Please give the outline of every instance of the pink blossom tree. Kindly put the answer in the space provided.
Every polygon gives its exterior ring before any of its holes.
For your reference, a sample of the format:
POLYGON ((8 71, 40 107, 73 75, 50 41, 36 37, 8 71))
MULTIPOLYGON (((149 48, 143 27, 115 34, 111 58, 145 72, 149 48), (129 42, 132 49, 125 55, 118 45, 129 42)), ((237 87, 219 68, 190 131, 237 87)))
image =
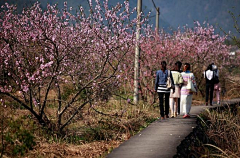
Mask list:
POLYGON ((229 47, 224 43, 227 36, 222 36, 215 34, 213 26, 206 24, 200 25, 197 21, 193 29, 185 27, 184 31, 180 31, 180 29, 172 34, 166 33, 162 30, 158 35, 154 31, 148 32, 141 45, 141 51, 142 49, 141 58, 141 77, 140 81, 141 81, 140 87, 142 96, 143 98, 152 102, 155 102, 154 97, 153 97, 155 93, 154 88, 154 82, 156 70, 160 69, 160 62, 163 60, 167 61, 168 65, 168 69, 172 69, 175 62, 179 60, 183 63, 187 62, 192 65, 192 70, 196 77, 200 92, 203 97, 204 93, 203 72, 207 66, 211 63, 216 63, 219 67, 220 71, 224 71, 227 66, 231 64, 239 65, 239 59, 235 59, 233 63, 229 61, 229 47))
POLYGON ((41 10, 39 3, 35 3, 31 8, 25 8, 21 14, 16 14, 16 7, 6 3, 2 8, 0 23, 1 32, 0 33, 0 55, 1 79, 0 94, 4 95, 14 100, 32 113, 43 126, 61 133, 65 127, 71 123, 86 105, 93 105, 100 99, 105 99, 111 89, 116 89, 120 84, 121 75, 124 67, 122 64, 128 53, 131 53, 135 44, 135 31, 136 19, 130 20, 130 16, 135 10, 130 11, 128 1, 111 8, 108 7, 108 0, 104 1, 103 4, 97 0, 94 7, 90 0, 90 15, 86 16, 82 7, 79 8, 79 12, 75 15, 70 14, 66 2, 63 11, 59 11, 56 5, 48 5, 46 11, 41 10), (49 105, 54 99, 51 95, 58 97, 53 101, 57 101, 57 110, 54 117, 48 111, 49 105), (65 87, 71 91, 66 95, 65 87), (102 96, 103 92, 105 96, 102 96))
MULTIPOLYGON (((84 9, 81 6, 76 16, 70 13, 66 3, 63 10, 59 11, 56 5, 48 5, 46 11, 41 10, 39 3, 35 3, 31 8, 24 9, 21 14, 16 14, 16 7, 5 4, 2 8, 0 23, 0 94, 12 99, 31 112, 35 117, 43 126, 58 132, 63 132, 66 127, 75 120, 84 107, 87 105, 94 107, 99 101, 103 100, 107 101, 114 91, 119 91, 123 87, 127 87, 128 91, 133 92, 134 57, 135 37, 135 27, 138 20, 129 18, 135 10, 130 11, 128 0, 111 8, 108 7, 108 0, 101 3, 97 0, 95 7, 89 0, 90 12, 88 16, 84 13, 84 9), (50 106, 54 102, 56 107, 54 113, 49 112, 50 106)), ((183 31, 178 30, 172 34, 166 33, 162 30, 157 34, 153 31, 149 25, 143 25, 143 33, 139 41, 141 49, 140 68, 140 91, 142 98, 146 101, 154 102, 154 82, 156 70, 159 69, 159 63, 163 60, 167 61, 170 70, 174 63, 178 60, 182 62, 189 62, 192 66, 192 70, 197 79, 198 85, 202 84, 202 77, 203 67, 213 62, 217 64, 220 69, 224 69, 227 65, 234 63, 229 63, 228 48, 224 43, 226 37, 215 34, 213 27, 207 24, 201 25, 197 22, 195 27, 191 29, 186 27, 183 31)), ((239 66, 239 59, 233 62, 239 66)), ((141 22, 142 25, 146 19, 143 19, 141 22)))

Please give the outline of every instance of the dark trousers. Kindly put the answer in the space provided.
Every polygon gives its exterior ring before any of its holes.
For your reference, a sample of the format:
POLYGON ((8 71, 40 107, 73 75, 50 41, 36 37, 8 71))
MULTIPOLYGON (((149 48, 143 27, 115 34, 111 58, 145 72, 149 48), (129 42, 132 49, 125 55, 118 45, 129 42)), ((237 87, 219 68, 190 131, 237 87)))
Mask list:
POLYGON ((169 112, 169 99, 170 93, 164 93, 158 92, 159 100, 160 113, 161 117, 164 117, 164 114, 168 116, 169 112), (165 110, 163 105, 164 99, 163 98, 165 94, 165 110))
POLYGON ((209 91, 210 93, 210 105, 212 105, 213 98, 214 84, 206 84, 206 100, 205 98, 206 103, 208 103, 209 97, 209 91))

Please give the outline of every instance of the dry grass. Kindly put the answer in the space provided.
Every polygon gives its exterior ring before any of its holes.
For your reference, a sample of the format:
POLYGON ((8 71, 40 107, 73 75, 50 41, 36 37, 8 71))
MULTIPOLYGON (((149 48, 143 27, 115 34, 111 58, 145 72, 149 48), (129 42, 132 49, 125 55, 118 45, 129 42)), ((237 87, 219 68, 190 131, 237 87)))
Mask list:
MULTIPOLYGON (((138 106, 133 105, 125 100, 116 97, 111 99, 107 102, 103 102, 95 106, 89 106, 84 108, 68 127, 65 136, 59 136, 50 133, 46 133, 37 123, 37 122, 27 110, 15 109, 9 107, 3 108, 1 105, 1 118, 3 121, 1 128, 0 136, 5 135, 9 131, 8 124, 22 118, 22 124, 21 128, 25 128, 34 134, 36 143, 32 150, 28 150, 22 157, 45 157, 99 157, 103 157, 113 149, 139 131, 147 126, 151 122, 159 116, 158 100, 155 105, 150 105, 141 101, 138 106)), ((226 157, 226 155, 235 158, 236 156, 240 157, 239 148, 240 138, 239 127, 239 112, 236 117, 227 111, 220 113, 209 112, 207 115, 211 124, 207 134, 219 145, 213 146, 219 151, 221 156, 226 157)), ((239 84, 232 85, 228 83, 227 87, 234 90, 225 94, 224 99, 235 97, 239 97, 239 84)), ((52 106, 45 111, 54 119, 56 114, 56 106, 52 106)), ((204 99, 199 96, 194 96, 193 105, 199 105, 204 103, 204 99)), ((54 99, 55 94, 52 90, 51 95, 51 99, 54 99)), ((5 148, 5 153, 10 153, 10 148, 5 148)), ((3 157, 12 157, 11 155, 5 154, 3 157)), ((236 78, 235 83, 239 82, 239 78, 236 78)), ((0 144, 0 150, 2 150, 2 146, 0 144)), ((16 156, 21 157, 21 154, 16 156)), ((16 137, 16 143, 18 140, 16 137)), ((209 150, 203 150, 207 152, 209 150)))
MULTIPOLYGON (((9 130, 8 125, 10 123, 21 120, 21 129, 26 129, 34 134, 36 144, 32 150, 27 150, 26 153, 21 156, 21 153, 13 156, 15 157, 51 157, 103 157, 113 149, 139 131, 144 128, 158 117, 159 112, 158 108, 154 109, 153 106, 146 105, 142 103, 138 106, 126 103, 128 102, 121 99, 121 103, 117 100, 113 99, 109 102, 98 106, 92 107, 86 107, 76 119, 68 127, 64 136, 59 136, 55 134, 48 133, 39 126, 37 122, 27 110, 15 109, 14 110, 8 106, 3 110, 4 128, 1 129, 6 136, 7 132, 12 132, 16 129, 9 130)), ((4 157, 12 157, 11 152, 13 147, 8 144, 4 152, 4 157)), ((53 108, 48 111, 53 114, 53 108)), ((15 142, 19 141, 18 138, 14 138, 15 142)), ((6 140, 3 144, 7 144, 6 140)), ((1 145, 0 148, 2 151, 1 145)))
POLYGON ((205 119, 206 119, 205 124, 207 126, 206 131, 206 133, 209 139, 215 143, 213 144, 205 144, 205 150, 203 151, 207 151, 203 154, 203 157, 214 157, 239 158, 240 156, 240 110, 239 105, 235 105, 238 106, 233 108, 227 107, 226 109, 222 110, 211 110, 210 112, 208 109, 204 115, 205 119))
POLYGON ((110 152, 112 148, 115 148, 120 145, 121 141, 98 141, 81 145, 68 144, 64 143, 54 143, 56 142, 51 143, 39 141, 32 151, 28 153, 25 157, 29 157, 30 158, 35 157, 54 158, 59 157, 63 158, 86 157, 103 157, 107 154, 106 153, 110 152))

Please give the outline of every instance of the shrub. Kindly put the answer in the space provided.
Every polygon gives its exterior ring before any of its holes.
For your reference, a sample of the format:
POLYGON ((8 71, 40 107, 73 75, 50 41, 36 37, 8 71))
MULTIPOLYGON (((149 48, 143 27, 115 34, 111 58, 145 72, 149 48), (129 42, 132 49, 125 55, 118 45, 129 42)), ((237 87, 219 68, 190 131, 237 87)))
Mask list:
POLYGON ((22 119, 18 119, 16 120, 7 120, 8 122, 8 127, 4 133, 3 138, 3 144, 5 147, 6 152, 5 150, 6 155, 11 156, 15 156, 24 155, 28 150, 32 150, 33 148, 36 144, 34 135, 24 127, 24 122, 23 124, 22 119))

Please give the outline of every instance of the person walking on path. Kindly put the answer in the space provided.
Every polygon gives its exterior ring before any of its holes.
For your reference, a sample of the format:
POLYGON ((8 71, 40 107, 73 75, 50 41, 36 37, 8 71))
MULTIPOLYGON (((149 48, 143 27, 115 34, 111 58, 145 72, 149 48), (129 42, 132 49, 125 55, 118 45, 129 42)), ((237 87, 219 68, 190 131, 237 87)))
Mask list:
MULTIPOLYGON (((219 79, 215 79, 216 84, 215 82, 214 86, 214 90, 216 94, 217 104, 220 104, 220 93, 221 89, 219 81, 219 79)), ((219 78, 219 71, 216 65, 215 64, 213 65, 212 66, 213 71, 216 76, 214 77, 219 78)))
POLYGON ((171 114, 171 118, 177 117, 178 107, 178 100, 180 97, 180 88, 183 82, 183 79, 181 73, 179 71, 179 67, 177 63, 175 63, 175 67, 174 68, 171 72, 173 77, 174 82, 175 92, 174 92, 172 88, 170 91, 170 104, 171 114))
MULTIPOLYGON (((177 65, 178 70, 177 70, 180 74, 182 72, 181 67, 182 67, 182 63, 179 61, 178 61, 174 64, 177 65)), ((178 105, 177 112, 179 116, 180 114, 180 96, 178 99, 178 105)), ((181 87, 180 86, 180 88, 181 88, 181 87)))
POLYGON ((183 72, 181 74, 183 78, 183 85, 181 89, 181 95, 180 100, 181 98, 180 105, 180 109, 182 114, 184 115, 183 118, 188 118, 190 117, 190 113, 192 101, 193 93, 190 89, 187 88, 188 82, 192 82, 195 89, 197 90, 197 87, 194 75, 190 70, 190 65, 189 63, 185 63, 183 68, 183 72))
POLYGON ((209 94, 210 96, 210 102, 209 100, 211 107, 212 105, 213 98, 214 84, 214 76, 215 74, 212 68, 212 65, 214 64, 212 64, 208 65, 208 66, 204 73, 204 77, 206 80, 206 92, 205 101, 205 105, 208 106, 209 94))
POLYGON ((174 83, 173 80, 172 76, 171 71, 166 69, 167 62, 163 61, 161 63, 161 69, 156 72, 155 87, 155 91, 157 91, 159 97, 159 101, 160 113, 161 119, 164 119, 164 114, 165 116, 165 118, 169 118, 169 102, 170 88, 167 88, 167 84, 166 86, 168 75, 170 78, 172 83, 174 83), (164 99, 164 95, 165 97, 165 110, 163 105, 164 99))

